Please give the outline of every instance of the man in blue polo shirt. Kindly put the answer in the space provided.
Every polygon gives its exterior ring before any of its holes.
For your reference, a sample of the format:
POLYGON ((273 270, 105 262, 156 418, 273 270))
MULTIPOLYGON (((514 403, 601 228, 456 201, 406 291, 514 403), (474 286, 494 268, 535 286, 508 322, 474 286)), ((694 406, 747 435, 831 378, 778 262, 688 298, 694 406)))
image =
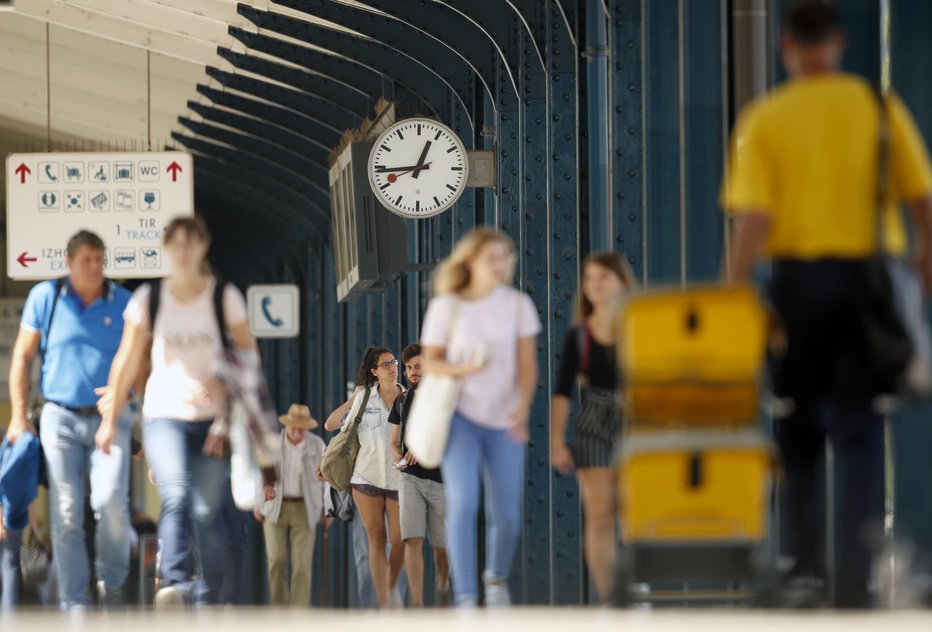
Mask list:
POLYGON ((84 533, 85 481, 90 481, 90 500, 96 521, 96 571, 100 600, 107 605, 122 604, 122 589, 128 573, 130 553, 129 486, 131 417, 122 414, 119 431, 108 455, 95 448, 95 436, 100 422, 94 389, 106 384, 111 363, 120 343, 123 329, 123 313, 131 293, 104 277, 104 243, 98 235, 83 230, 72 237, 67 245, 68 278, 41 282, 29 292, 14 350, 9 380, 12 417, 7 436, 13 442, 25 431, 36 432, 26 413, 32 361, 38 356, 41 363, 40 391, 46 403, 41 411, 40 436, 45 456, 49 481, 53 556, 59 579, 59 596, 62 609, 80 609, 89 604, 88 591, 91 578, 84 533))

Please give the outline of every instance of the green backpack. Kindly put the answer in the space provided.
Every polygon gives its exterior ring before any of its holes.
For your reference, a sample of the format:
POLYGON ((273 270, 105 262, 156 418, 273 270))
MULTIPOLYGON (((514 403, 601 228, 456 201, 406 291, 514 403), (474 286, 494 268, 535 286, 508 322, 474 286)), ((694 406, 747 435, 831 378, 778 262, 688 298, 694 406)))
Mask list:
POLYGON ((362 402, 350 427, 345 429, 331 440, 324 453, 320 468, 322 474, 332 487, 340 491, 346 490, 349 486, 354 472, 355 464, 360 448, 360 442, 358 436, 358 427, 365 412, 370 393, 370 388, 366 388, 362 402))

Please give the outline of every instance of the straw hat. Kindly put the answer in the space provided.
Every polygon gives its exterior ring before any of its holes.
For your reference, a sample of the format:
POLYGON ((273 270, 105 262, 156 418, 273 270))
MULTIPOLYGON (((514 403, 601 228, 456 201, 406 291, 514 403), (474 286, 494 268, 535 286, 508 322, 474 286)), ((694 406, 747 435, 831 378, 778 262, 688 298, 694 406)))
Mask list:
POLYGON ((291 405, 287 414, 279 417, 279 421, 284 425, 288 427, 306 429, 310 430, 318 427, 318 422, 310 415, 310 411, 308 406, 297 404, 291 405))

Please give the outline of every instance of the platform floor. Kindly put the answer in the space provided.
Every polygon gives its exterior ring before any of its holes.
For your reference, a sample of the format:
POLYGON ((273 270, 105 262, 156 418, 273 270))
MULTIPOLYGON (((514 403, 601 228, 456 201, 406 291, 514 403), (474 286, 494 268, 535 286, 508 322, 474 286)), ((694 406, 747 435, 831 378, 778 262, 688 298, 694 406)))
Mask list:
POLYGON ((0 630, 23 632, 55 630, 109 632, 193 632, 201 630, 219 630, 261 632, 281 632, 317 630, 353 630, 357 632, 489 632, 523 630, 538 632, 637 632, 658 630, 673 632, 830 632, 893 631, 932 630, 932 611, 910 611, 854 613, 815 612, 811 613, 725 612, 691 610, 670 612, 561 608, 519 608, 508 611, 479 611, 467 613, 451 611, 402 611, 380 612, 313 610, 298 612, 268 608, 242 609, 226 608, 184 612, 157 613, 146 611, 68 615, 46 612, 21 612, 0 617, 0 630))

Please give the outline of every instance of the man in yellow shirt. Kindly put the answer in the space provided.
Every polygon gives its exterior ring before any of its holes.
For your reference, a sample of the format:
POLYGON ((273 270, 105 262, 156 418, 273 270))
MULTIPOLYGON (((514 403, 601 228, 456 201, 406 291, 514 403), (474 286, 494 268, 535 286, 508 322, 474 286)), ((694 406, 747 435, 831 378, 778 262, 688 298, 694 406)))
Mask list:
MULTIPOLYGON (((838 71, 846 42, 839 14, 826 2, 806 2, 785 14, 780 49, 790 79, 764 98, 749 105, 741 115, 734 133, 731 157, 723 188, 723 205, 736 219, 728 276, 731 281, 747 281, 762 253, 774 261, 769 296, 786 329, 789 349, 773 371, 776 396, 793 401, 793 412, 777 422, 776 434, 786 469, 781 550, 794 561, 787 587, 818 602, 825 586, 825 500, 820 495, 825 439, 831 439, 837 464, 838 512, 836 516, 835 606, 866 607, 872 603, 868 589, 872 559, 880 538, 883 515, 883 422, 872 406, 877 390, 857 306, 864 266, 877 247, 878 165, 881 112, 879 95, 866 81, 838 71)), ((906 107, 895 95, 887 99, 891 196, 909 207, 916 231, 916 262, 928 290, 932 278, 932 176, 926 148, 906 107)), ((885 247, 892 253, 905 255, 909 241, 896 203, 884 210, 885 247)))

